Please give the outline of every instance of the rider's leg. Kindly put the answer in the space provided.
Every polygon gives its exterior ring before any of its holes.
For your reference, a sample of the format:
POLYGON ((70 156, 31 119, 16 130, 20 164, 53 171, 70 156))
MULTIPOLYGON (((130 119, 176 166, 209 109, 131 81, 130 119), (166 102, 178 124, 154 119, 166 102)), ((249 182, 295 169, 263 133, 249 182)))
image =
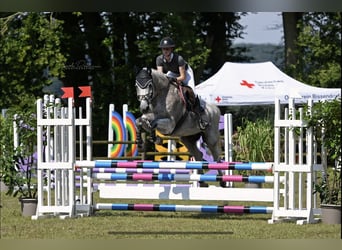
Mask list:
POLYGON ((208 126, 208 122, 204 119, 205 114, 205 110, 201 105, 200 101, 197 95, 195 94, 194 89, 195 85, 193 72, 189 64, 186 71, 186 78, 183 83, 184 85, 189 87, 189 98, 191 103, 193 103, 192 107, 192 111, 194 112, 198 115, 199 119, 199 126, 201 130, 206 130, 204 129, 208 126))
POLYGON ((205 116, 205 110, 202 106, 200 102, 199 97, 195 95, 193 89, 188 86, 185 85, 183 89, 188 103, 187 103, 188 109, 197 114, 199 118, 199 126, 201 130, 203 130, 207 127, 208 123, 204 118, 205 116))
POLYGON ((204 107, 202 107, 200 100, 198 96, 196 96, 196 100, 194 109, 196 110, 195 113, 197 113, 199 117, 199 126, 201 130, 205 130, 208 125, 208 121, 205 119, 206 115, 205 116, 205 111, 204 107))

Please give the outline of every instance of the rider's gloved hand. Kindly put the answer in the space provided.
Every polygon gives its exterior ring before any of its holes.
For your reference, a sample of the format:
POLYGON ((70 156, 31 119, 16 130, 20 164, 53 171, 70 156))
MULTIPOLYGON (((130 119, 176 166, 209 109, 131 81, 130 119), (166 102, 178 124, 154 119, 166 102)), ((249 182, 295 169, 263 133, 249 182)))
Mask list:
POLYGON ((169 81, 177 83, 177 78, 168 76, 166 77, 170 80, 169 81))

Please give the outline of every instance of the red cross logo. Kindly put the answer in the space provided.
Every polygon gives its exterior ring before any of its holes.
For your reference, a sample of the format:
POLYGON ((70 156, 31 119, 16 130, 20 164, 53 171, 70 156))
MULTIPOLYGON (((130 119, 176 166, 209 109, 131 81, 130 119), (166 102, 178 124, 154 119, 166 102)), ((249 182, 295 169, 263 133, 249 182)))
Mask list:
POLYGON ((255 85, 253 83, 249 83, 245 80, 241 80, 243 81, 239 84, 242 86, 245 86, 249 88, 253 88, 255 85))
POLYGON ((215 99, 217 102, 218 104, 221 100, 221 99, 218 95, 215 99))

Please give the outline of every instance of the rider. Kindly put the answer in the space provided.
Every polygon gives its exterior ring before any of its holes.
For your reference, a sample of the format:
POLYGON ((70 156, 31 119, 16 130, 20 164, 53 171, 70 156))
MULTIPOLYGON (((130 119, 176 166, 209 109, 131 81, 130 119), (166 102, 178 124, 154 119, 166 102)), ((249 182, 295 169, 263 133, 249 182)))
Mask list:
POLYGON ((198 102, 198 109, 200 110, 195 111, 199 116, 199 125, 202 130, 204 130, 208 124, 202 117, 201 113, 204 111, 199 102, 198 97, 195 97, 194 90, 194 85, 195 87, 193 73, 191 68, 186 62, 181 55, 174 52, 175 42, 169 37, 164 37, 160 42, 159 46, 162 50, 162 54, 156 57, 156 62, 157 70, 165 74, 170 77, 174 78, 177 84, 181 84, 190 87, 192 91, 193 98, 193 102, 198 102))

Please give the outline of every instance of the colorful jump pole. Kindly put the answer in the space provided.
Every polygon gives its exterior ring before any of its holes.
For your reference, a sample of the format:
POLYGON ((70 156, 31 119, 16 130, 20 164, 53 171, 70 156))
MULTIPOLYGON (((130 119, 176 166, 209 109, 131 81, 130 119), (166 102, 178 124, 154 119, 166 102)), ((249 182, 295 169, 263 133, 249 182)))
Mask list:
POLYGON ((204 162, 198 161, 176 162, 167 162, 131 161, 126 161, 104 160, 99 160, 95 161, 76 161, 76 167, 102 168, 148 168, 152 169, 156 168, 165 169, 191 169, 195 170, 201 169, 208 170, 206 169, 219 170, 260 170, 269 171, 272 169, 273 163, 255 162, 244 163, 242 162, 204 162))
POLYGON ((273 176, 254 176, 232 175, 222 175, 200 174, 176 174, 162 173, 158 174, 144 173, 93 173, 92 177, 97 179, 106 180, 116 181, 120 180, 135 181, 197 181, 214 182, 218 181, 229 182, 227 181, 234 182, 240 182, 263 183, 272 183, 274 179, 273 176))
POLYGON ((94 209, 101 210, 120 210, 129 211, 127 210, 134 211, 152 211, 175 212, 201 212, 216 213, 220 213, 247 214, 265 214, 272 213, 273 209, 272 207, 258 206, 231 206, 209 205, 184 205, 162 204, 119 204, 97 203, 94 209))
POLYGON ((92 168, 92 173, 150 173, 157 174, 161 173, 166 174, 188 174, 192 171, 191 170, 183 169, 152 169, 132 168, 92 168))

